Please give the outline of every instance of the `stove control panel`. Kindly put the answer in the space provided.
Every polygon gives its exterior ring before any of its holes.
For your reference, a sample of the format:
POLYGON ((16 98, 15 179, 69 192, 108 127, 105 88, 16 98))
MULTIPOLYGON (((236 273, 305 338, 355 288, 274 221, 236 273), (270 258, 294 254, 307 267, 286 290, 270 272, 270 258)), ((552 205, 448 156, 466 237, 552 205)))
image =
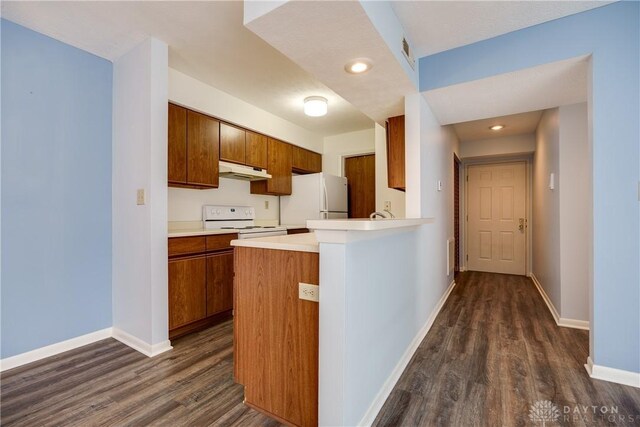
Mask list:
POLYGON ((203 221, 215 221, 250 220, 255 219, 255 208, 248 206, 233 206, 211 205, 203 205, 203 221))

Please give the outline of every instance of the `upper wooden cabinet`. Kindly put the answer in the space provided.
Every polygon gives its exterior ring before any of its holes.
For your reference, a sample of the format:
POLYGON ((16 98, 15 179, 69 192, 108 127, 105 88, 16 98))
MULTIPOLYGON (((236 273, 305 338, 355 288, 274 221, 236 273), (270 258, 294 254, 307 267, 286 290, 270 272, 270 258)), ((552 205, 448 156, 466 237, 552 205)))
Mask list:
POLYGON ((219 139, 220 125, 219 121, 207 116, 169 103, 168 138, 168 182, 170 186, 198 188, 218 188, 219 156, 219 139))
POLYGON ((296 146, 292 146, 292 168, 295 173, 315 173, 322 172, 322 156, 319 154, 309 150, 296 146))
POLYGON ((220 128, 220 160, 236 163, 258 168, 267 169, 268 165, 267 153, 268 149, 267 137, 263 135, 253 132, 231 125, 225 123, 221 123, 220 128))
POLYGON ((186 165, 187 147, 187 109, 173 104, 169 104, 168 109, 168 183, 187 184, 187 169, 186 165))
POLYGON ((236 163, 245 164, 245 136, 246 134, 245 130, 225 123, 221 123, 220 128, 220 160, 236 163))
POLYGON ((268 165, 268 144, 266 136, 250 131, 246 131, 245 154, 245 164, 248 166, 257 167, 263 169, 267 169, 268 165))
POLYGON ((291 145, 272 138, 268 138, 267 167, 268 173, 272 175, 271 179, 251 182, 251 194, 281 195, 290 195, 292 186, 292 147, 291 145))
POLYGON ((390 117, 387 122, 387 159, 388 181, 388 187, 400 190, 405 191, 405 116, 390 117))

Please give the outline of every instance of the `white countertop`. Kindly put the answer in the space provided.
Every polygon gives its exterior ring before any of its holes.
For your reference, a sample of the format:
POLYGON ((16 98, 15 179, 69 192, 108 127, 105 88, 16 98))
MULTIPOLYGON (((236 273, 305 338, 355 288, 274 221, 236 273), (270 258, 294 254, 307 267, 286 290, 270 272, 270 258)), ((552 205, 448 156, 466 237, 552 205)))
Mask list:
POLYGON ((415 218, 411 219, 340 219, 318 220, 307 220, 307 228, 315 230, 355 231, 369 231, 386 230, 398 228, 417 226, 434 222, 434 218, 415 218))
POLYGON ((183 237, 200 236, 209 235, 230 234, 234 234, 239 231, 236 229, 208 229, 199 228, 195 229, 190 229, 171 231, 168 232, 168 238, 179 237, 183 237))
POLYGON ((319 252, 319 247, 314 233, 305 233, 289 235, 267 237, 236 240, 231 241, 231 246, 237 246, 257 248, 292 251, 305 252, 319 252))

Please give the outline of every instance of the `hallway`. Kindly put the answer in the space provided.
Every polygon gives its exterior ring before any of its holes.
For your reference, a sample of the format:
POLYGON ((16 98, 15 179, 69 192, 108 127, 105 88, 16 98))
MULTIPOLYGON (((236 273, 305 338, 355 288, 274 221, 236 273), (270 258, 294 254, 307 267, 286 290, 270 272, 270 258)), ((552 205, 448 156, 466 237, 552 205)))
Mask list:
POLYGON ((558 408, 560 425, 638 425, 640 421, 640 390, 631 387, 590 379, 583 365, 587 361, 589 341, 588 331, 558 327, 530 279, 526 277, 488 273, 468 272, 458 276, 457 284, 425 339, 421 344, 375 421, 376 426, 402 426, 532 425, 529 409, 536 401, 549 400, 558 408), (601 418, 600 407, 606 407, 607 416, 601 418), (598 407, 595 414, 592 408, 593 404, 598 407), (619 413, 611 415, 616 406, 619 413))

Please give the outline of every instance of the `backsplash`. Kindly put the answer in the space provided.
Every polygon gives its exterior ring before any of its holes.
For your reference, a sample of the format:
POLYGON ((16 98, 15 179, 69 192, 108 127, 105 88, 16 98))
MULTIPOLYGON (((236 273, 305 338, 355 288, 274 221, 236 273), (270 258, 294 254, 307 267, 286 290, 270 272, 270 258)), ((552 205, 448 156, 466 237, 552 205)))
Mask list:
POLYGON ((279 198, 275 196, 250 195, 250 182, 232 179, 221 178, 219 182, 219 188, 204 190, 168 187, 168 222, 189 222, 202 220, 202 206, 206 204, 253 206, 255 209, 257 221, 279 221, 279 198), (269 208, 265 210, 265 201, 269 203, 269 208))

